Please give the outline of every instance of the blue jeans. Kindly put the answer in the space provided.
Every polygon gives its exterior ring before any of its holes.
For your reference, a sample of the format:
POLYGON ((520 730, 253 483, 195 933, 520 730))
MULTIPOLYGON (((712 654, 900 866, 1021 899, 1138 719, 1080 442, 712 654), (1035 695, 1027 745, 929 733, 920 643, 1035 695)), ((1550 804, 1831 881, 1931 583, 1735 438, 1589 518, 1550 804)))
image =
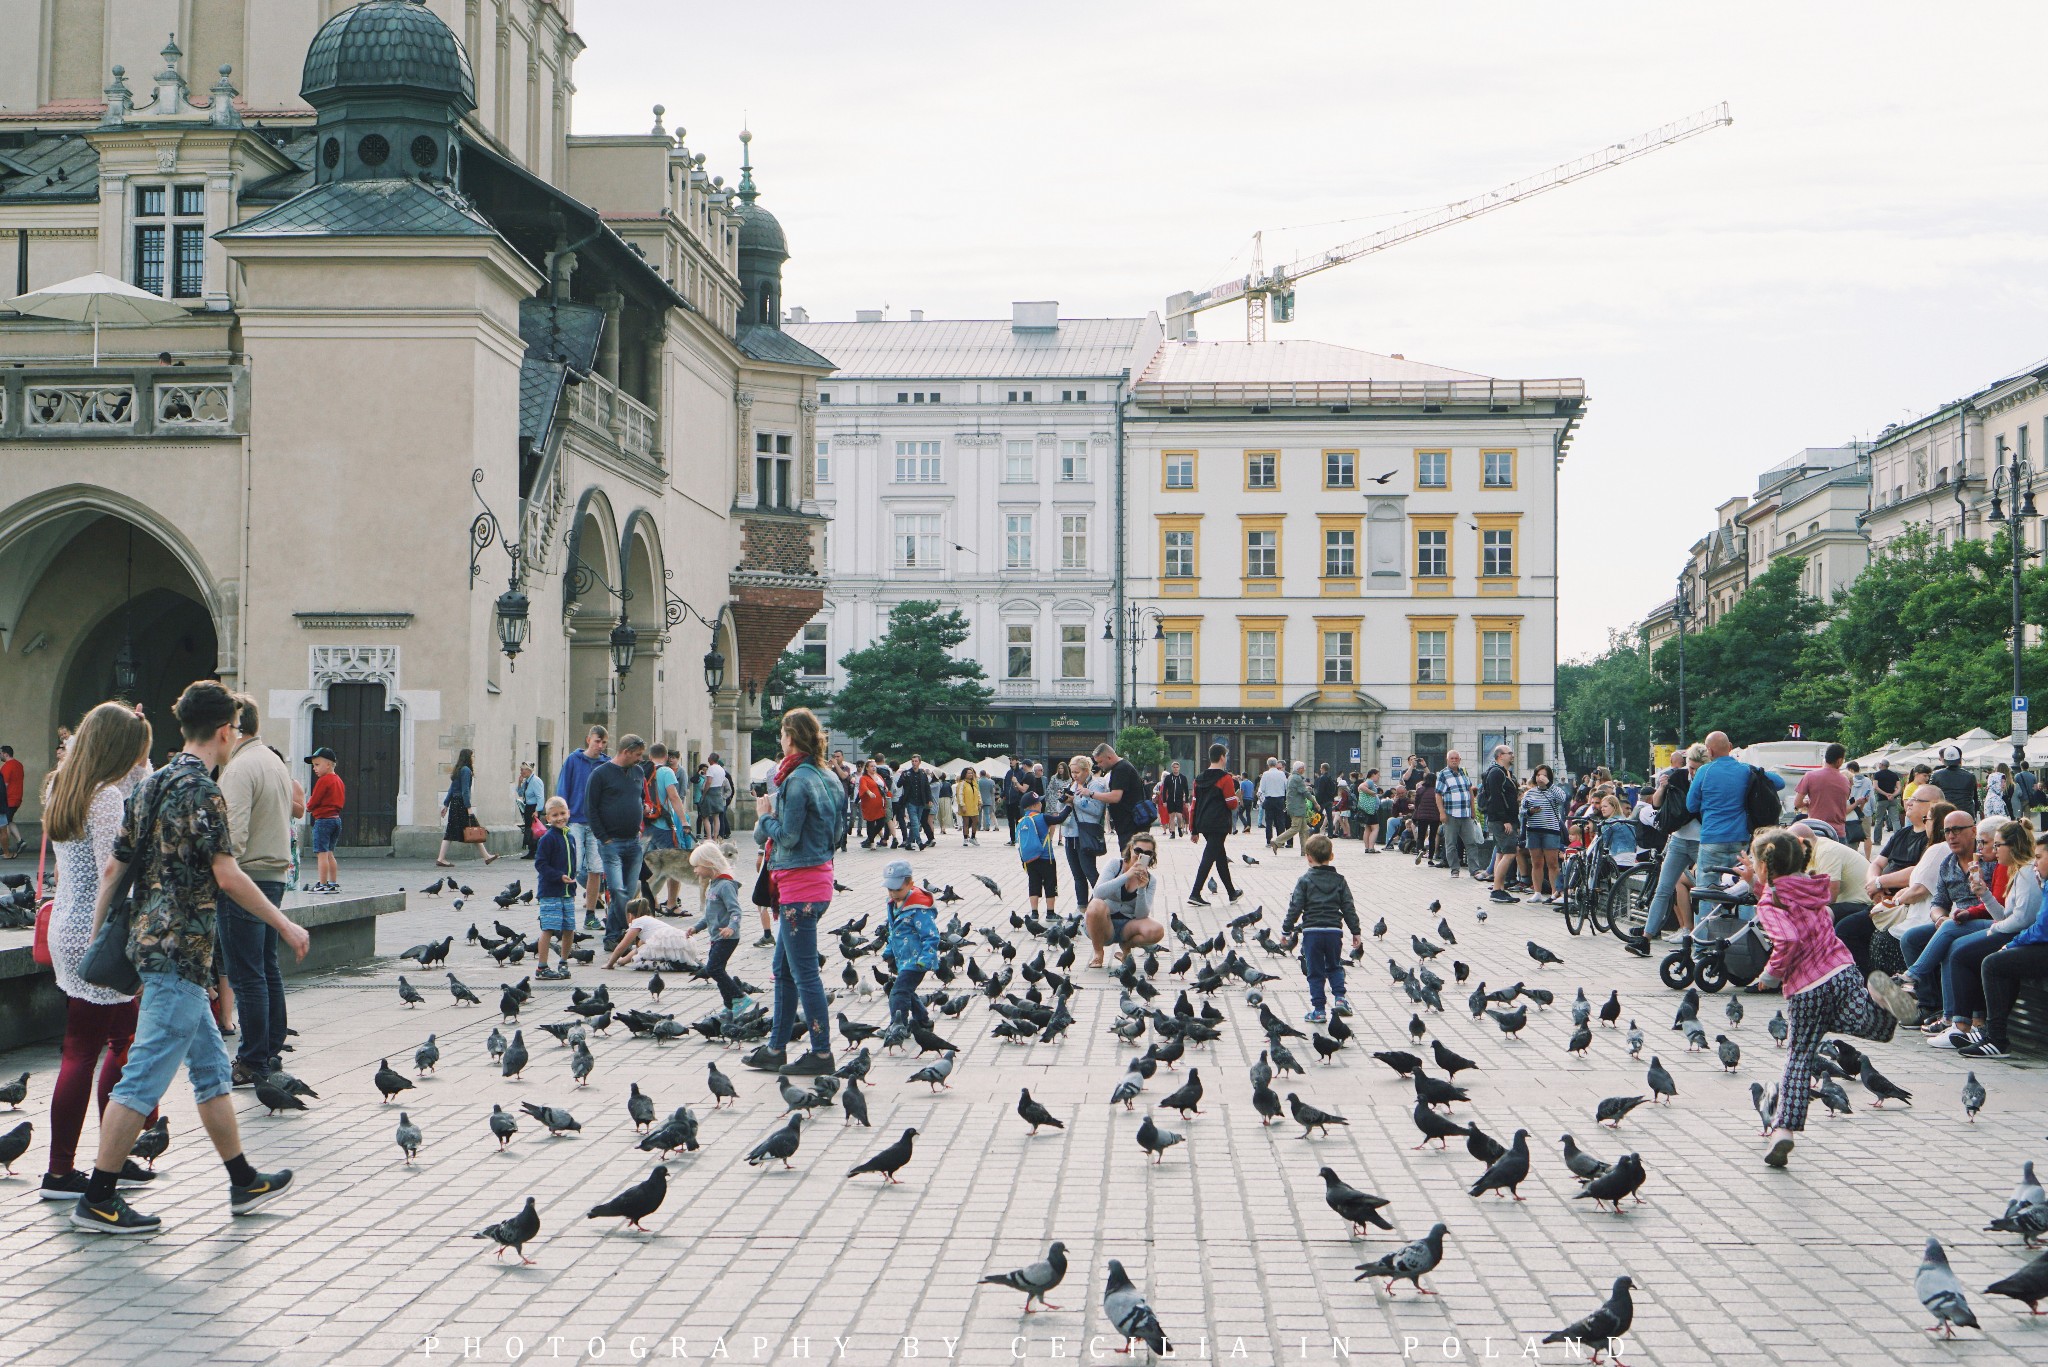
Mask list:
MULTIPOLYGON (((279 937, 276 929, 223 896, 216 912, 218 945, 222 969, 234 992, 241 1033, 237 1058, 246 1070, 266 1075, 280 1066, 287 1022, 285 998, 278 955, 279 937)), ((287 888, 282 881, 256 881, 257 888, 274 904, 281 903, 287 888)))
POLYGON ((1983 929, 1988 923, 1980 919, 1960 926, 1952 915, 1937 925, 1916 926, 1898 936, 1909 963, 1908 973, 1923 1007, 1930 1007, 1935 998, 1943 967, 1955 942, 1968 933, 1983 929))
POLYGON ((778 910, 776 940, 773 952, 774 1010, 769 1046, 782 1051, 793 1036, 799 999, 809 1028, 813 1053, 830 1054, 829 1007, 821 979, 817 942, 818 922, 830 902, 783 903, 778 910))
POLYGON ((1308 981, 1312 1008, 1319 1012, 1324 1010, 1326 1001, 1325 986, 1341 1001, 1345 996, 1345 984, 1342 960, 1342 930, 1335 928, 1306 928, 1301 933, 1301 955, 1304 972, 1308 981))
POLYGON ((142 973, 144 986, 134 1040, 111 1100, 145 1117, 157 1108, 182 1062, 187 1068, 196 1102, 202 1105, 231 1091, 231 1064, 222 1038, 212 1015, 207 990, 171 972, 142 973))
POLYGON ((924 839, 925 806, 913 803, 904 803, 904 823, 906 842, 913 847, 921 845, 924 839))
POLYGON ((925 1006, 917 996, 917 989, 928 971, 920 967, 900 971, 890 992, 891 1019, 900 1022, 914 1021, 919 1024, 930 1028, 931 1019, 925 1006))
POLYGON ((1699 854, 1700 844, 1696 838, 1674 836, 1668 838, 1657 883, 1647 915, 1644 930, 1646 937, 1653 938, 1661 932, 1666 918, 1671 912, 1678 882, 1685 872, 1692 868, 1699 854))
POLYGON ((678 849, 679 845, 675 834, 664 825, 655 825, 649 829, 647 849, 678 849))
POLYGON ((643 852, 638 837, 602 841, 600 849, 602 867, 609 894, 604 934, 607 945, 613 944, 624 935, 627 924, 626 905, 637 890, 643 852))
MULTIPOLYGON (((1990 936, 1989 921, 1980 919, 1954 938, 1949 946, 1941 967, 1942 1003, 1943 1017, 1952 1021, 1962 1018, 1966 1023, 1970 1016, 1963 1004, 1965 999, 1958 987, 1964 983, 1957 971, 1976 972, 1981 969, 1981 956, 1964 956, 1963 951, 1982 942, 1990 936)), ((1980 976, 1969 999, 1977 1004, 1977 1014, 1982 1015, 1982 989, 1980 976)))
POLYGON ((1720 886, 1719 873, 1735 873, 1737 863, 1744 850, 1744 844, 1723 842, 1702 842, 1698 847, 1695 886, 1716 889, 1720 886))

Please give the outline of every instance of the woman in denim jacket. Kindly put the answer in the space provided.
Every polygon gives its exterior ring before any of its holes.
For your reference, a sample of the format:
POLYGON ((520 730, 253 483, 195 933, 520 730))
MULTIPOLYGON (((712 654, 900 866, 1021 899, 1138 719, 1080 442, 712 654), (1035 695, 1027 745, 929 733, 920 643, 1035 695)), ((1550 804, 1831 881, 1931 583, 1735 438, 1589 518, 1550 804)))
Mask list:
POLYGON ((773 954, 774 1010, 770 1040, 745 1057, 748 1067, 813 1077, 832 1072, 829 1007, 821 979, 817 938, 818 924, 833 896, 833 856, 845 811, 843 787, 825 767, 825 741, 822 727, 809 709, 795 708, 784 714, 780 737, 784 755, 771 782, 771 793, 756 799, 755 841, 769 849, 768 871, 776 893, 778 927, 773 954), (786 1060, 785 1048, 794 1031, 799 1000, 810 1032, 811 1052, 793 1062, 786 1060))

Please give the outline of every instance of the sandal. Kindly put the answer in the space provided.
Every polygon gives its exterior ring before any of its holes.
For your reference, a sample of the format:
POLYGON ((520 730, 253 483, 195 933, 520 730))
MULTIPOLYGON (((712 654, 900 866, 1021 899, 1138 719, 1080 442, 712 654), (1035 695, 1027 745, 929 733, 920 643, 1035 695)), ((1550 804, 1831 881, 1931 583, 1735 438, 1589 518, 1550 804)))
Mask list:
POLYGON ((454 866, 451 862, 439 860, 435 860, 434 866, 444 868, 453 868, 454 866))

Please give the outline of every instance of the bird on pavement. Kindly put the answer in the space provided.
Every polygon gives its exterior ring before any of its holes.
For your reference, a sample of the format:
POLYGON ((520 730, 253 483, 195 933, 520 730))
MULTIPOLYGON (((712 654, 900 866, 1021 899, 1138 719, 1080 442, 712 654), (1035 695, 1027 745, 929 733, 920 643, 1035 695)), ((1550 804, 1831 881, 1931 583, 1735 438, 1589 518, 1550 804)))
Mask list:
POLYGON ((721 1108, 728 1099, 737 1105, 737 1091, 730 1079, 719 1070, 715 1062, 709 1062, 708 1067, 708 1080, 709 1088, 714 1098, 714 1109, 721 1108))
POLYGON ((1034 1313, 1031 1303, 1035 1298, 1051 1311, 1062 1308, 1047 1301, 1045 1296, 1063 1281, 1068 1267, 1065 1243, 1054 1241, 1044 1259, 1005 1273, 985 1275, 980 1283, 1004 1286, 1026 1294, 1024 1314, 1034 1313))
POLYGON ((1482 1130, 1476 1122, 1467 1124, 1466 1150, 1474 1159, 1489 1167, 1507 1152, 1506 1147, 1482 1130))
POLYGON ((1158 1128, 1149 1111, 1142 1119, 1136 1135, 1139 1146, 1152 1155, 1154 1164, 1159 1164, 1165 1151, 1177 1144, 1184 1142, 1185 1137, 1178 1133, 1158 1128))
POLYGON ((1775 1097, 1768 1095, 1762 1083, 1752 1082, 1749 1090, 1752 1106, 1758 1115, 1762 1125, 1759 1134, 1767 1134, 1775 1125, 1775 1097))
POLYGON ((1561 1136, 1564 1160, 1567 1167, 1582 1184, 1604 1175, 1610 1171, 1613 1165, 1598 1159, 1578 1148, 1572 1135, 1568 1133, 1561 1136))
POLYGON ((637 1147, 642 1151, 663 1153, 664 1159, 677 1148, 693 1152, 698 1149, 697 1120, 686 1104, 678 1107, 669 1117, 651 1130, 638 1141, 637 1147))
POLYGON ((1568 1053, 1583 1057, 1591 1046, 1593 1037, 1590 1027, 1584 1024, 1579 1024, 1568 1041, 1567 1048, 1568 1053))
POLYGON ((1267 1126, 1281 1115, 1281 1108, 1279 1096, 1268 1084, 1255 1084, 1252 1093, 1252 1101, 1254 1108, 1261 1116, 1262 1128, 1267 1126))
POLYGON ((1672 1031, 1681 1031, 1686 1021, 1697 1019, 1700 1002, 1700 995, 1697 987, 1688 987, 1675 1013, 1671 1027, 1672 1031))
POLYGON ((867 1160, 850 1168, 846 1175, 848 1179, 866 1173, 880 1173, 890 1184, 900 1184, 894 1174, 910 1161, 913 1155, 913 1141, 920 1131, 914 1128, 905 1128, 898 1140, 867 1160))
POLYGON ((1043 1125, 1058 1129, 1065 1129, 1064 1122, 1055 1117, 1031 1096, 1028 1089, 1022 1089, 1017 1106, 1017 1113, 1031 1128, 1031 1132, 1034 1136, 1043 1125))
POLYGON ((515 1029, 512 1039, 503 1052, 501 1059, 501 1075, 506 1078, 516 1077, 522 1072, 529 1059, 529 1053, 523 1041, 522 1032, 515 1029))
POLYGON ((787 1170, 794 1167, 788 1160, 796 1152, 799 1145, 802 1113, 792 1113, 783 1127, 773 1132, 750 1152, 746 1160, 749 1165, 758 1166, 769 1159, 779 1159, 787 1170))
POLYGON ((1656 1104, 1669 1104, 1669 1100, 1677 1095, 1676 1083, 1671 1074, 1662 1066, 1658 1056, 1653 1055, 1646 1076, 1646 1081, 1656 1104))
POLYGON ((580 1132, 582 1127, 567 1110, 550 1106, 524 1102, 520 1105, 524 1112, 543 1125, 549 1132, 551 1137, 556 1137, 566 1132, 580 1132))
POLYGON ((1501 1011, 1490 1008, 1485 1013, 1495 1021, 1504 1035, 1513 1038, 1527 1025, 1527 1007, 1521 1006, 1509 1011, 1501 1011))
POLYGON ((1143 1090, 1144 1080, 1142 1073, 1130 1069, 1112 1090, 1111 1105, 1122 1103, 1127 1111, 1134 1109, 1133 1100, 1143 1090))
POLYGON ((1731 1028, 1739 1026, 1745 1013, 1739 996, 1732 996, 1728 999, 1724 1010, 1724 1014, 1731 1028))
POLYGON ((1717 1056, 1724 1070, 1732 1073, 1738 1068, 1741 1055, 1740 1046, 1725 1035, 1715 1035, 1717 1050, 1717 1056))
MULTIPOLYGON (((1326 1135, 1328 1127, 1333 1124, 1349 1126, 1349 1121, 1340 1115, 1323 1111, 1316 1107, 1300 1100, 1295 1093, 1289 1092, 1286 1097, 1294 1122, 1304 1125, 1304 1140, 1319 1129, 1326 1135)), ((1418 1108, 1422 1108, 1424 1104, 1418 1101, 1418 1108)))
POLYGON ((1843 1086, 1835 1079, 1830 1076, 1819 1079, 1820 1085, 1813 1095, 1825 1107, 1831 1118, 1838 1114, 1852 1114, 1853 1107, 1843 1086))
POLYGON ((1630 1058, 1639 1058, 1641 1050, 1646 1042, 1646 1037, 1644 1033, 1632 1018, 1625 1038, 1630 1058))
POLYGON ((1477 1069, 1478 1065, 1474 1061, 1459 1054, 1447 1047, 1439 1040, 1432 1040, 1432 1051, 1437 1065, 1453 1078, 1460 1071, 1477 1069))
POLYGON ((1600 1352, 1612 1352, 1615 1341, 1625 1337, 1633 1322, 1633 1305, 1630 1293, 1634 1284, 1631 1278, 1624 1275, 1616 1279, 1609 1297, 1603 1305, 1583 1318, 1546 1336, 1541 1342, 1582 1344, 1593 1350, 1596 1363, 1600 1352))
POLYGON ((1143 1342, 1156 1356, 1170 1351, 1171 1346, 1157 1317, 1141 1293, 1136 1290, 1120 1261, 1111 1258, 1108 1264, 1108 1275, 1102 1307, 1109 1321, 1128 1343, 1143 1342))
POLYGON ((638 1089, 637 1082, 629 1084, 629 1095, 627 1103, 627 1110, 637 1132, 646 1132, 655 1117, 655 1107, 652 1098, 638 1089))
POLYGON ((141 1133, 131 1151, 132 1156, 143 1159, 153 1171, 154 1161, 168 1149, 170 1140, 168 1118, 160 1114, 157 1123, 141 1133))
POLYGON ((1767 1031, 1779 1047, 1783 1047, 1789 1036, 1789 1025, 1780 1009, 1767 1024, 1767 1031))
MULTIPOLYGON (((1372 1057, 1386 1064, 1398 1074, 1405 1077, 1411 1074, 1421 1065, 1422 1061, 1417 1055, 1402 1050, 1386 1050, 1373 1052, 1372 1057)), ((1443 1052, 1438 1055, 1438 1063, 1443 1067, 1443 1052)), ((1440 1043, 1437 1049, 1442 1050, 1440 1043)))
POLYGON ((845 1119, 841 1128, 846 1128, 856 1123, 866 1128, 871 1128, 865 1094, 861 1091, 857 1080, 849 1079, 839 1097, 845 1119))
POLYGON ((1574 1026, 1584 1026, 1589 1023, 1592 1009, 1583 987, 1578 988, 1571 1006, 1571 1016, 1574 1026))
POLYGON ((1419 1066, 1411 1076, 1417 1100, 1435 1106, 1447 1107, 1452 1103, 1469 1101, 1470 1097, 1466 1090, 1449 1082, 1431 1077, 1419 1066))
POLYGON ((1526 950, 1529 956, 1540 966, 1547 966, 1551 964, 1563 964, 1562 958, 1538 943, 1532 939, 1526 942, 1526 950))
POLYGON ((1939 1239, 1929 1236, 1915 1280, 1915 1291, 1921 1303, 1934 1316, 1936 1323, 1926 1331, 1953 1338, 1955 1325, 1979 1329, 1979 1324, 1966 1299, 1963 1289, 1951 1268, 1939 1239))
POLYGON ((529 1196, 521 1210, 512 1217, 474 1233, 473 1238, 491 1240, 499 1245, 497 1256, 500 1260, 507 1247, 519 1253, 523 1265, 533 1265, 535 1261, 524 1256, 524 1246, 538 1235, 540 1224, 534 1197, 529 1196))
POLYGON ((27 1151, 33 1135, 33 1122, 24 1120, 12 1129, 0 1135, 0 1169, 4 1169, 9 1177, 13 1177, 11 1165, 27 1151))
POLYGON ((452 973, 447 973, 449 991, 456 1002, 472 1005, 480 1005, 480 1000, 473 991, 452 973))
POLYGON ((1526 1199, 1519 1196, 1518 1188, 1521 1181, 1526 1180, 1530 1170, 1529 1135, 1525 1129, 1517 1129, 1508 1150, 1470 1188, 1468 1194, 1476 1197, 1487 1191, 1494 1191, 1497 1197, 1504 1189, 1518 1202, 1526 1199))
POLYGON ((387 1059, 383 1059, 373 1077, 374 1085, 381 1095, 385 1104, 402 1091, 412 1089, 415 1084, 409 1079, 391 1069, 387 1059))
POLYGON ((1985 1288, 1986 1293, 2008 1297, 2027 1304, 2032 1315, 2048 1313, 2041 1310, 2041 1303, 2048 1298, 2048 1252, 2044 1252, 2012 1274, 1985 1288))
POLYGON ((1862 1065, 1857 1079, 1877 1100, 1872 1103, 1874 1108, 1880 1108, 1887 1099, 1897 1099, 1910 1107, 1912 1099, 1911 1093, 1893 1083, 1877 1070, 1867 1057, 1861 1059, 1862 1065))
POLYGON ((1575 1195, 1574 1199, 1592 1199, 1596 1205, 1611 1204, 1616 1214, 1621 1214, 1620 1202, 1624 1197, 1633 1196, 1647 1178, 1639 1154, 1627 1153, 1619 1157, 1609 1171, 1592 1179, 1575 1195))
POLYGON ((412 1123, 406 1113, 401 1112, 396 1132, 396 1142, 405 1156, 406 1165, 412 1164, 423 1139, 422 1130, 412 1123))
POLYGON ((1598 1017, 1603 1027, 1614 1028, 1622 1014, 1618 996, 1618 990, 1610 991, 1610 998, 1599 1008, 1598 1017))
POLYGON ((2036 1240, 2048 1233, 2048 1202, 2037 1202, 2016 1208, 2009 1205, 2007 1214, 1993 1218, 1987 1226, 1986 1230, 2018 1234, 2022 1236, 2027 1247, 2034 1248, 2036 1240))
POLYGON ((1984 1087, 1975 1076, 1974 1072, 1968 1072, 1962 1088, 1961 1098, 1967 1119, 1972 1122, 1987 1100, 1987 1094, 1984 1087))
POLYGON ((1325 1184, 1325 1199, 1330 1208, 1348 1222, 1354 1235, 1367 1238, 1366 1226, 1370 1225, 1390 1231, 1395 1227, 1379 1212, 1391 1203, 1388 1199, 1364 1192, 1343 1182, 1332 1167, 1324 1166, 1318 1170, 1325 1184))
POLYGON ((1647 1098, 1639 1096, 1619 1096, 1606 1098, 1599 1102, 1596 1108, 1596 1121, 1618 1129, 1621 1120, 1636 1108, 1645 1102, 1647 1098))
POLYGON ((440 1056, 440 1052, 435 1035, 430 1033, 425 1042, 416 1049, 414 1057, 416 1071, 423 1074, 427 1072, 436 1070, 440 1056))
POLYGON ((503 1150, 517 1131, 518 1126, 515 1117, 503 1111, 501 1106, 494 1104, 488 1122, 490 1130, 499 1141, 500 1150, 503 1150))
POLYGON ((609 1200, 593 1207, 587 1213, 586 1219, 617 1217, 623 1219, 630 1228, 645 1231, 641 1222, 660 1208, 667 1194, 668 1166, 663 1162, 653 1168, 648 1178, 627 1188, 609 1200))
POLYGON ((1203 1094, 1203 1086, 1200 1080, 1198 1069, 1191 1067, 1188 1080, 1184 1085, 1161 1100, 1158 1104, 1163 1108, 1181 1111, 1184 1120, 1189 1113, 1201 1114, 1199 1104, 1203 1094))
POLYGON ((398 990, 400 999, 408 1008, 416 1007, 424 1003, 424 999, 421 995, 407 980, 404 975, 399 975, 397 981, 398 990))
POLYGON ((587 1085, 587 1080, 594 1067, 594 1058, 586 1044, 579 1041, 572 1046, 571 1069, 572 1076, 580 1087, 587 1085))
POLYGON ((906 1081, 928 1083, 935 1094, 942 1087, 950 1088, 950 1084, 947 1080, 953 1068, 957 1054, 949 1051, 937 1062, 920 1069, 910 1075, 906 1081))
POLYGON ((1359 1275, 1353 1280, 1358 1281, 1371 1277, 1386 1278, 1386 1293, 1392 1296, 1395 1280, 1409 1279, 1419 1293, 1426 1295, 1438 1294, 1421 1286, 1419 1279, 1440 1265, 1443 1255, 1443 1241, 1448 1232, 1446 1224, 1439 1222, 1434 1224, 1423 1238, 1405 1245, 1373 1261, 1356 1265, 1359 1275))
POLYGON ((996 897, 1000 899, 1003 895, 999 885, 992 878, 978 873, 973 876, 996 897))
POLYGON ((1424 1103, 1417 1101, 1413 1113, 1414 1123, 1423 1136, 1423 1142, 1413 1147, 1420 1150, 1431 1140, 1436 1140, 1441 1148, 1448 1148, 1447 1140, 1451 1137, 1468 1137, 1470 1132, 1468 1127, 1454 1122, 1438 1113, 1424 1103))
POLYGON ((306 1110, 306 1106, 297 1096, 286 1090, 272 1085, 266 1078, 255 1086, 255 1094, 258 1101, 267 1108, 269 1114, 274 1115, 281 1111, 306 1110))

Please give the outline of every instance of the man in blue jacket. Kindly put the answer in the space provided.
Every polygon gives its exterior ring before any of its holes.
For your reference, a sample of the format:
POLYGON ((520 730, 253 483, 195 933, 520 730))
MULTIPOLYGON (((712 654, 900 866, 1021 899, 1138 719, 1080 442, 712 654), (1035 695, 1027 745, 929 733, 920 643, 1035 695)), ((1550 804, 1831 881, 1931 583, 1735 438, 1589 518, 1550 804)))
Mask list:
MULTIPOLYGON (((1696 881, 1702 887, 1719 888, 1721 872, 1733 872, 1753 833, 1745 802, 1752 767, 1732 757, 1732 743, 1724 732, 1714 731, 1705 738, 1709 761, 1693 774, 1686 797, 1688 811, 1700 817, 1701 829, 1696 881)), ((1766 768, 1761 771, 1774 788, 1781 791, 1784 781, 1766 768)))
POLYGON ((605 889, 601 851, 590 829, 584 795, 591 773, 606 762, 607 730, 603 725, 593 725, 588 731, 584 748, 567 756, 558 770, 554 792, 569 804, 570 820, 566 833, 575 868, 584 871, 586 888, 584 929, 595 930, 601 928, 596 913, 605 889))

